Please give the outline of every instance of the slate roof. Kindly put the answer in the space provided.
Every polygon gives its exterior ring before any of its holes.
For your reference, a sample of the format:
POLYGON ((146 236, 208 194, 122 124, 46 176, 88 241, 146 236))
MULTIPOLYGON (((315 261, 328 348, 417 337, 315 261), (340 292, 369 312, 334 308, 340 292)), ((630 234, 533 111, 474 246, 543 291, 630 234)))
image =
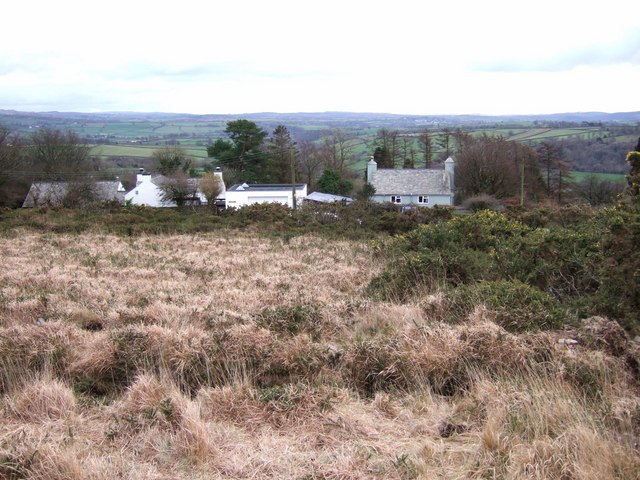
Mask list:
MULTIPOLYGON (((163 186, 163 184, 173 181, 171 177, 165 176, 160 174, 156 174, 151 176, 151 183, 159 187, 163 186)), ((200 182, 198 178, 192 178, 188 177, 186 180, 190 187, 195 188, 198 192, 200 189, 200 182)))
POLYGON ((337 195, 319 192, 313 192, 304 199, 307 200, 314 201, 322 203, 343 202, 349 203, 353 202, 353 199, 348 197, 337 195))
MULTIPOLYGON (((31 186, 29 191, 23 203, 22 207, 27 208, 44 205, 57 205, 61 204, 68 192, 71 184, 68 182, 35 182, 31 186)), ((125 194, 120 181, 98 181, 93 183, 95 190, 96 201, 110 201, 114 200, 123 205, 125 194)))
POLYGON ((376 190, 375 195, 452 195, 448 171, 443 170, 423 169, 379 169, 372 173, 372 184, 376 190))
MULTIPOLYGON (((242 191, 257 192, 261 191, 264 192, 281 191, 285 190, 290 191, 292 186, 291 184, 248 184, 244 183, 242 184, 238 183, 227 189, 227 191, 242 191)), ((302 190, 305 188, 305 184, 296 184, 296 190, 302 190)))

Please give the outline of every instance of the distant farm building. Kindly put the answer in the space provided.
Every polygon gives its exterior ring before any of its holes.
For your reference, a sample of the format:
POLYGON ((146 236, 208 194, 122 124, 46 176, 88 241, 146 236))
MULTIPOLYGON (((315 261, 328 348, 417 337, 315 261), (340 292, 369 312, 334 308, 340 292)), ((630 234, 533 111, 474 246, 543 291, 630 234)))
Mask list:
POLYGON ((454 205, 454 175, 455 161, 450 157, 446 160, 444 170, 436 169, 378 169, 377 164, 372 157, 367 166, 367 180, 375 189, 375 194, 370 198, 373 202, 384 203, 388 202, 402 206, 417 206, 454 205))
POLYGON ((23 208, 30 208, 40 206, 78 206, 84 203, 96 203, 115 202, 124 206, 125 190, 122 184, 119 180, 111 181, 94 181, 86 179, 70 182, 34 182, 31 186, 22 205, 23 208))

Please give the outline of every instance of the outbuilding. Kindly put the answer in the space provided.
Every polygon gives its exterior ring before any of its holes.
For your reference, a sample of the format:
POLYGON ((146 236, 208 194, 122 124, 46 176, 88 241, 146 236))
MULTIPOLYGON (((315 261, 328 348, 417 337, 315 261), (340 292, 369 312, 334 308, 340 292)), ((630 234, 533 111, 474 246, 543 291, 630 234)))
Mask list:
MULTIPOLYGON (((248 205, 259 203, 279 203, 287 206, 293 208, 293 189, 292 184, 255 184, 239 183, 234 185, 226 190, 226 207, 239 208, 248 205)), ((296 204, 299 205, 307 196, 307 184, 295 184, 295 190, 296 204)))

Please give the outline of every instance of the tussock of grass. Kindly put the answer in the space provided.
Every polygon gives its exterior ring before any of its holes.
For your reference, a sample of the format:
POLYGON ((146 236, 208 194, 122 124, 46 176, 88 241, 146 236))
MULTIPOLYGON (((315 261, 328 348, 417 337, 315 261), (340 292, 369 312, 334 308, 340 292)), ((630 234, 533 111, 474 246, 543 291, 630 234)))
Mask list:
POLYGON ((54 420, 65 419, 73 415, 76 409, 76 399, 71 389, 67 386, 58 380, 50 380, 40 379, 26 385, 21 391, 14 394, 9 408, 14 416, 23 421, 32 423, 43 422, 50 420, 54 420))

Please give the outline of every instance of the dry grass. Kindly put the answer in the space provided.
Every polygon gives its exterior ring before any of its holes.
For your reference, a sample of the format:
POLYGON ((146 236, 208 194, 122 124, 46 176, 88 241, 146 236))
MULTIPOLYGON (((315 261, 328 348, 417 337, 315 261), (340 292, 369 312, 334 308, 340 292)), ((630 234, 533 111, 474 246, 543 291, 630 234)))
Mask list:
POLYGON ((0 427, 0 478, 95 479, 323 478, 327 479, 396 478, 532 478, 623 479, 640 477, 640 400, 637 389, 638 345, 607 319, 592 319, 574 331, 514 335, 497 326, 490 312, 480 307, 463 323, 449 325, 442 295, 436 293, 413 305, 372 302, 362 292, 379 269, 366 244, 301 236, 288 242, 235 233, 231 235, 159 236, 127 239, 94 234, 72 235, 28 234, 0 240, 0 406, 4 420, 0 427), (568 335, 581 341, 575 347, 557 341, 568 335))

